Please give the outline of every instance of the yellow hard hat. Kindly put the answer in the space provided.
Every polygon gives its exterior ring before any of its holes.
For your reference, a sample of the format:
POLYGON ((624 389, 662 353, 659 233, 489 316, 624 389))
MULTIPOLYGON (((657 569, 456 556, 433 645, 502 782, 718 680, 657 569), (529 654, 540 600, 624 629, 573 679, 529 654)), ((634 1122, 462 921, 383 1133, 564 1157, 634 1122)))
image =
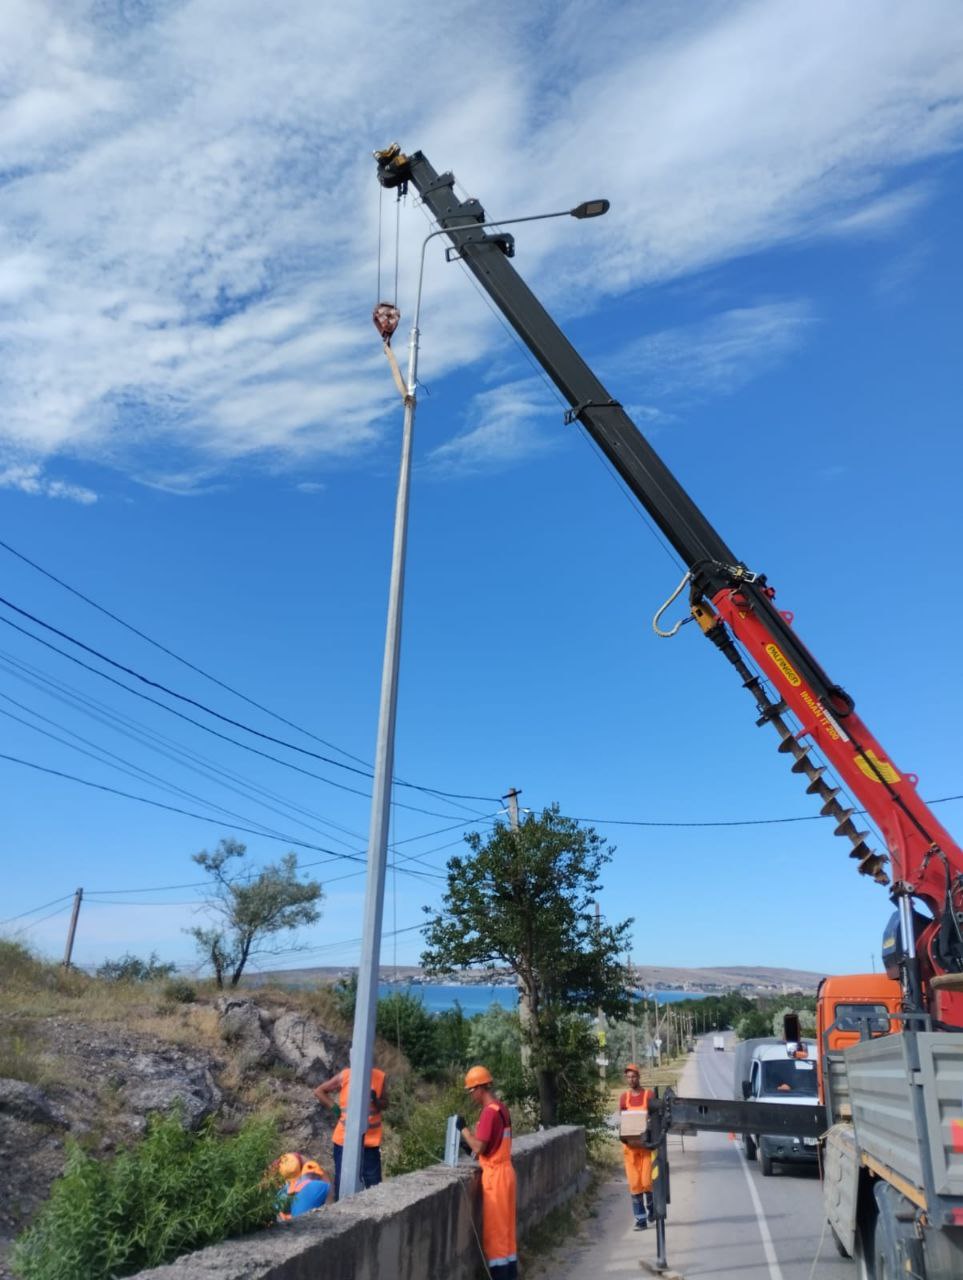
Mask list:
POLYGON ((279 1173, 283 1178, 288 1179, 296 1177, 302 1170, 302 1158, 300 1154, 295 1152, 290 1152, 282 1155, 277 1162, 277 1168, 279 1173))
POLYGON ((482 1085, 488 1085, 492 1084, 492 1077, 487 1068, 481 1065, 475 1065, 467 1073, 465 1077, 465 1088, 470 1089, 482 1085))

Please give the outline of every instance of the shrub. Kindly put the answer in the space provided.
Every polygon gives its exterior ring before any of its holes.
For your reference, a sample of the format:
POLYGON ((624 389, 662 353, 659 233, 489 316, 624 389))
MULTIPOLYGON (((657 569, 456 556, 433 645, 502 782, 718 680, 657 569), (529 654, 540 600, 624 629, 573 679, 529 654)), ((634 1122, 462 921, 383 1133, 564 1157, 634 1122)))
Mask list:
POLYGON ((134 955, 127 953, 117 960, 107 960, 96 971, 97 979, 109 982, 146 982, 167 979, 171 977, 177 967, 173 963, 161 963, 156 953, 152 952, 149 958, 145 961, 134 955))
POLYGON ((70 1143, 65 1174, 54 1184, 50 1198, 31 1227, 18 1238, 13 1251, 14 1272, 26 1280, 109 1280, 168 1262, 182 1254, 262 1226, 274 1219, 277 1187, 263 1175, 279 1146, 274 1124, 261 1120, 248 1121, 234 1137, 222 1138, 209 1125, 198 1133, 186 1132, 177 1114, 152 1117, 146 1136, 137 1146, 107 1162, 87 1156, 76 1143, 70 1143))
POLYGON ((377 1002, 376 1033, 405 1054, 413 1069, 423 1074, 433 1074, 440 1066, 439 1042, 436 1020, 427 1010, 420 999, 405 992, 395 992, 377 1002))
POLYGON ((194 1003, 197 998, 197 991, 194 985, 183 979, 176 979, 166 983, 162 991, 163 997, 167 1002, 186 1004, 194 1003))
POLYGON ((427 1099, 419 1100, 411 1093, 407 1084, 392 1087, 387 1120, 391 1126, 392 1140, 384 1154, 386 1175, 391 1176, 412 1172, 442 1161, 444 1157, 447 1120, 450 1115, 466 1112, 466 1093, 459 1083, 451 1085, 427 1099))

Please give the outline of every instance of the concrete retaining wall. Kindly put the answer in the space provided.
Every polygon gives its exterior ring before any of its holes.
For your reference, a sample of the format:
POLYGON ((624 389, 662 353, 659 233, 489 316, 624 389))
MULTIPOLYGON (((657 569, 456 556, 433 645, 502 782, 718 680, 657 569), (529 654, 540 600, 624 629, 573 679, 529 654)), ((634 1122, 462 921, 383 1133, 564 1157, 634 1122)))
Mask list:
MULTIPOLYGON (((476 1234, 480 1223, 480 1172, 476 1164, 465 1161, 456 1169, 441 1165, 386 1181, 378 1187, 293 1222, 191 1254, 171 1264, 140 1273, 136 1280, 323 1280, 474 1280, 485 1275, 476 1234)), ((583 1190, 587 1181, 585 1134, 581 1128, 563 1126, 514 1140, 513 1157, 518 1186, 518 1226, 520 1238, 549 1213, 583 1190)))

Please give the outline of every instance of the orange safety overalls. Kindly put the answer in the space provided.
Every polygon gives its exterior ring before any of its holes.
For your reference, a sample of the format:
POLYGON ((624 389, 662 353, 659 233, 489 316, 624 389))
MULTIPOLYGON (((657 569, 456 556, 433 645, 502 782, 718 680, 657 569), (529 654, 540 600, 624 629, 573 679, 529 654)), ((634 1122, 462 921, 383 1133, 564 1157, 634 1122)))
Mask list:
MULTIPOLYGON (((623 1145, 624 1164, 630 1193, 633 1197, 652 1191, 652 1184, 651 1168, 652 1164, 652 1151, 623 1145)), ((620 1097, 620 1110, 648 1110, 649 1103, 654 1096, 652 1090, 646 1089, 635 1095, 627 1089, 620 1097)))
MULTIPOLYGON (((350 1068, 345 1068, 342 1073, 342 1079, 338 1102, 341 1112, 332 1135, 332 1143, 343 1146, 345 1137, 345 1118, 347 1113, 350 1078, 350 1068)), ((372 1106, 369 1110, 368 1125, 363 1141, 364 1147, 376 1147, 381 1145, 382 1137, 382 1118, 380 1110, 372 1106)), ((385 1080, 385 1072, 377 1068, 371 1068, 371 1088, 379 1099, 383 1096, 385 1080)))
MULTIPOLYGON (((483 1206, 482 1239, 484 1254, 489 1267, 504 1266, 517 1260, 516 1229, 516 1177, 511 1161, 512 1136, 510 1127, 505 1127, 499 1146, 492 1155, 479 1154, 477 1158, 481 1169, 482 1202, 483 1206)), ((502 1111, 498 1103, 489 1103, 489 1107, 502 1111)))

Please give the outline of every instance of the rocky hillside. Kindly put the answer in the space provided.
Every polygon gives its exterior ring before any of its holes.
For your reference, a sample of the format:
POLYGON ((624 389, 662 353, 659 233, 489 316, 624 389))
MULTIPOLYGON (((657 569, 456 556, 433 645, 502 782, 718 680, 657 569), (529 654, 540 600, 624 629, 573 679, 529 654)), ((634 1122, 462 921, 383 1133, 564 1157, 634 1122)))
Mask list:
MULTIPOLYGON (((0 971, 0 1277, 11 1275, 4 1265, 10 1243, 46 1199, 52 1182, 63 1170, 66 1140, 72 1136, 93 1154, 110 1154, 144 1130, 149 1113, 179 1103, 187 1124, 196 1128, 212 1115, 221 1129, 230 1132, 248 1114, 269 1110, 278 1116, 283 1148, 306 1151, 331 1168, 330 1116, 313 1098, 312 1087, 348 1064, 348 1041, 305 1005, 311 1003, 299 994, 297 1006, 282 992, 259 992, 257 997, 211 994, 186 1004, 165 1004, 151 988, 108 991, 76 975, 73 990, 40 989, 30 1001, 21 987, 11 992, 0 971)), ((380 1060, 391 1070, 403 1070, 403 1061, 386 1048, 380 1060)))

